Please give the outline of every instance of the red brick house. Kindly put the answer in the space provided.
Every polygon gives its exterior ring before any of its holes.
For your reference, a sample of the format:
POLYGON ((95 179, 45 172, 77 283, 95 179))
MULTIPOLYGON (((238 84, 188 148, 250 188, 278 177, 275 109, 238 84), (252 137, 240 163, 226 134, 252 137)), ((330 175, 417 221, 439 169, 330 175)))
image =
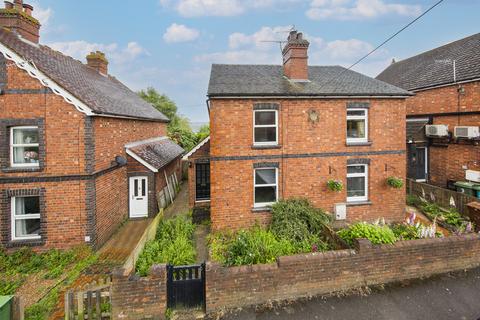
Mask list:
MULTIPOLYGON (((209 142, 208 158, 203 154, 204 161, 209 159, 211 182, 210 203, 213 229, 236 229, 253 225, 257 221, 265 223, 270 220, 269 205, 282 198, 307 197, 317 206, 337 213, 338 218, 348 220, 372 220, 381 217, 391 220, 400 220, 404 218, 405 189, 391 189, 386 184, 386 177, 391 176, 405 177, 405 99, 411 95, 407 91, 338 66, 308 66, 308 41, 302 38, 302 33, 291 32, 283 51, 283 65, 213 65, 208 92, 211 135, 209 142), (340 180, 345 185, 341 192, 328 191, 327 184, 328 179, 340 180)), ((196 165, 195 152, 189 157, 191 169, 196 165)), ((190 178, 191 191, 198 180, 193 174, 190 178)))
POLYGON ((448 181, 465 180, 465 170, 480 170, 480 134, 478 134, 480 123, 480 33, 468 37, 445 45, 404 60, 393 63, 376 78, 416 93, 407 99, 407 143, 408 153, 407 160, 409 177, 444 187, 452 184, 448 181))
POLYGON ((148 217, 156 214, 159 207, 173 198, 180 174, 180 161, 183 150, 165 137, 168 119, 116 79, 108 74, 108 61, 100 51, 89 55, 87 65, 38 43, 40 23, 31 16, 32 7, 17 0, 13 3, 6 2, 6 8, 0 11, 0 76, 0 246, 6 248, 29 245, 41 250, 48 248, 66 248, 83 243, 97 247, 103 244, 123 221, 129 217, 148 217))

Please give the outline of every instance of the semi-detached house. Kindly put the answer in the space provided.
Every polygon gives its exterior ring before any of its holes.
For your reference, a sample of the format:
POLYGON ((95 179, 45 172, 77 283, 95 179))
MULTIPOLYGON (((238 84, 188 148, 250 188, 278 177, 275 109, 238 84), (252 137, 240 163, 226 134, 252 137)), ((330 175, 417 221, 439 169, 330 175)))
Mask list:
POLYGON ((104 243, 125 219, 151 217, 173 197, 180 176, 180 158, 184 150, 166 137, 167 118, 108 73, 108 61, 100 51, 88 55, 86 64, 39 44, 39 22, 31 16, 32 7, 17 0, 13 3, 6 1, 6 7, 0 10, 0 103, 0 247, 11 248, 22 246, 32 246, 40 250, 48 248, 66 248, 85 243, 97 247, 104 243))
POLYGON ((349 220, 372 220, 381 217, 391 220, 403 220, 406 190, 387 187, 386 180, 390 175, 405 179, 405 100, 411 95, 408 91, 339 66, 308 66, 308 42, 300 33, 292 30, 283 49, 283 65, 213 65, 208 92, 211 136, 184 158, 189 161, 191 206, 210 204, 213 229, 236 229, 250 226, 258 222, 267 224, 271 216, 269 205, 280 199, 303 197, 310 199, 314 205, 332 212, 336 210, 340 217, 349 220), (329 179, 340 180, 344 187, 340 193, 327 190, 327 183, 329 179))

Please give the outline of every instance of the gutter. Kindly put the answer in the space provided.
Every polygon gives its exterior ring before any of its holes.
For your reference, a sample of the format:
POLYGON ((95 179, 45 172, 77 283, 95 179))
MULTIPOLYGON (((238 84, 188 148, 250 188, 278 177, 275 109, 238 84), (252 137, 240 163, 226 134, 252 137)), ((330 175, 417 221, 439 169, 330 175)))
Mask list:
POLYGON ((360 99, 405 99, 409 97, 414 95, 413 93, 408 95, 399 95, 375 96, 367 95, 363 96, 359 95, 355 95, 335 96, 301 95, 296 96, 292 95, 283 96, 281 95, 277 96, 273 95, 254 95, 250 96, 234 95, 228 96, 230 95, 209 95, 209 100, 212 99, 353 99, 351 98, 360 99))

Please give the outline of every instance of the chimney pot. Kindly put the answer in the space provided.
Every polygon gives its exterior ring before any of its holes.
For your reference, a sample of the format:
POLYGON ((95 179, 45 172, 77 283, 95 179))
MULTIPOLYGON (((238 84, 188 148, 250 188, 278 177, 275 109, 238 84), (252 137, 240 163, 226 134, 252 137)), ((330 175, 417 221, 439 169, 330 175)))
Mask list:
POLYGON ((22 37, 24 39, 34 43, 39 43, 40 22, 32 16, 33 7, 28 4, 24 4, 22 0, 14 0, 13 3, 10 1, 4 1, 6 9, 0 10, 0 26, 8 29, 22 37))
POLYGON ((14 8, 14 4, 12 2, 8 1, 4 1, 5 7, 5 9, 12 9, 14 8))
POLYGON ((15 8, 20 11, 23 11, 23 0, 14 0, 15 8))
POLYGON ((283 57, 283 63, 284 75, 292 80, 308 81, 308 52, 309 42, 305 39, 303 39, 303 34, 296 31, 291 31, 288 37, 288 41, 282 51, 283 57))
POLYGON ((92 52, 86 56, 88 66, 94 69, 98 72, 104 75, 108 75, 108 61, 106 58, 104 53, 100 51, 95 51, 97 52, 92 52))
POLYGON ((28 4, 23 4, 23 8, 26 15, 27 14, 28 16, 32 16, 33 6, 32 6, 28 4))

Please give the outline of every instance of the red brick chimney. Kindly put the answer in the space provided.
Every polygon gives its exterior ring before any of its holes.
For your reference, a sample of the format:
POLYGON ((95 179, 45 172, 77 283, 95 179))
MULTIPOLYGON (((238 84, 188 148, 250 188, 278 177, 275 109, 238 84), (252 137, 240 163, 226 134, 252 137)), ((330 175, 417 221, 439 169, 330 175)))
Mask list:
POLYGON ((303 34, 296 31, 291 31, 288 37, 287 43, 283 49, 283 67, 285 76, 292 80, 301 80, 305 81, 308 80, 308 52, 309 42, 305 39, 303 39, 303 34))
POLYGON ((39 37, 40 25, 39 21, 32 16, 33 7, 28 4, 24 4, 22 0, 14 0, 14 3, 8 1, 4 1, 6 7, 0 10, 0 27, 6 28, 18 34, 25 39, 35 43, 39 43, 39 37))
POLYGON ((92 52, 86 57, 88 66, 94 69, 98 72, 104 75, 108 75, 108 61, 106 58, 104 53, 99 51, 95 51, 97 52, 92 52))

